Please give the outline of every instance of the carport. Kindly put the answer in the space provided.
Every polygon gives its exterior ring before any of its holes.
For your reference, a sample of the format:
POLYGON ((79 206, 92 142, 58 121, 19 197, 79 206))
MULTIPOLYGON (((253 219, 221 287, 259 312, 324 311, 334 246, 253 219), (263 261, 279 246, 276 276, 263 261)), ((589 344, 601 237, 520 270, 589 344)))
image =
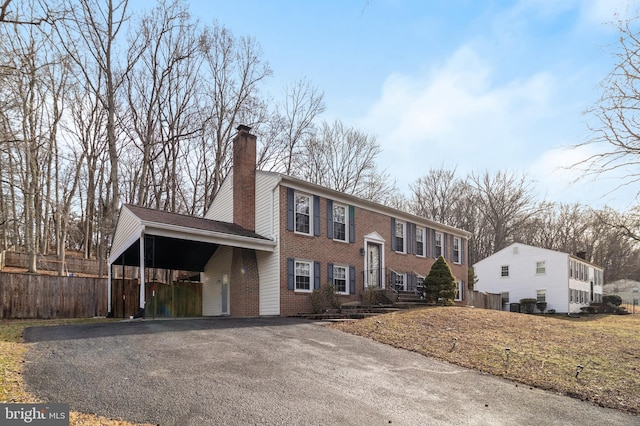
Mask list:
POLYGON ((199 272, 203 272, 207 263, 215 254, 219 247, 226 246, 243 249, 274 252, 275 242, 254 232, 232 223, 211 220, 130 205, 124 205, 121 210, 114 234, 109 260, 108 277, 108 300, 109 316, 113 316, 112 283, 114 268, 121 267, 123 280, 126 266, 139 267, 140 293, 139 308, 134 317, 145 317, 145 288, 146 272, 148 268, 199 272))

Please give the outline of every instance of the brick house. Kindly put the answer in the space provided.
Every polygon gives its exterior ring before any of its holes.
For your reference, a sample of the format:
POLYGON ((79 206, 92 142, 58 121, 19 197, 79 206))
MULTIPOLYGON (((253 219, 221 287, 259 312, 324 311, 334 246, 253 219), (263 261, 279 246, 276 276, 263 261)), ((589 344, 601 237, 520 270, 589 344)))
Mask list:
MULTIPOLYGON (((127 205, 123 207, 114 236, 109 263, 149 267, 145 238, 154 237, 154 250, 173 251, 172 256, 154 255, 153 259, 172 258, 171 268, 201 271, 203 310, 204 316, 227 315, 237 316, 290 315, 311 311, 310 294, 324 283, 335 284, 341 302, 360 301, 364 290, 370 287, 393 291, 416 291, 438 256, 443 255, 458 281, 457 304, 466 304, 467 248, 469 233, 398 210, 281 174, 255 170, 256 138, 247 126, 240 126, 234 142, 233 167, 203 218, 196 218, 127 205)), ((144 303, 140 302, 140 315, 144 315, 144 303)))

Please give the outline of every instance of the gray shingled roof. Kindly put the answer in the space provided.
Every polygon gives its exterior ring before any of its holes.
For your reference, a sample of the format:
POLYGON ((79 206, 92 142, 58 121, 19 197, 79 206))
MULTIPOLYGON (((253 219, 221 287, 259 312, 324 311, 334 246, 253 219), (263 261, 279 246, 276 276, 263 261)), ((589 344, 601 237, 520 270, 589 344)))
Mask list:
POLYGON ((246 237, 268 240, 269 239, 233 223, 212 220, 158 210, 127 204, 126 207, 139 218, 144 221, 177 226, 187 228, 196 229, 246 237))

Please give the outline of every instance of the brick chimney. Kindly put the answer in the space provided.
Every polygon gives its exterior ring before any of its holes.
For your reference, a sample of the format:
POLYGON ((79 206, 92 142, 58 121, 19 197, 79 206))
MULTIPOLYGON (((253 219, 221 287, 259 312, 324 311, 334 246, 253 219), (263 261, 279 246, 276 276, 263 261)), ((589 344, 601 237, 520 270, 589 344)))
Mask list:
POLYGON ((250 127, 243 125, 237 127, 238 133, 233 141, 233 219, 234 223, 243 227, 243 228, 255 231, 255 195, 256 173, 256 136, 249 133, 250 127))

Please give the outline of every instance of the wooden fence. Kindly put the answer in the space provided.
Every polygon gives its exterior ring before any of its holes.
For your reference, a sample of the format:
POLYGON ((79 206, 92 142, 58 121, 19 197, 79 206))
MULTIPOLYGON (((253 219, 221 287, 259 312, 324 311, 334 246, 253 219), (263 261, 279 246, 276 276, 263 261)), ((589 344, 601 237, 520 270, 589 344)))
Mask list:
MULTIPOLYGON (((145 287, 145 314, 146 318, 161 317, 193 317, 202 316, 202 282, 176 282, 169 284, 158 282, 146 282, 145 287)), ((128 318, 138 313, 140 297, 140 285, 138 279, 112 279, 112 303, 114 318, 128 318)))
MULTIPOLYGON (((94 275, 98 275, 99 269, 99 261, 92 259, 84 259, 66 256, 65 259, 66 269, 70 274, 79 273, 94 275)), ((4 266, 22 268, 27 268, 29 255, 26 253, 11 251, 4 251, 4 266)), ((37 255, 37 269, 44 271, 57 271, 59 263, 57 256, 53 255, 37 255)), ((105 276, 107 273, 106 264, 103 269, 105 276)))
POLYGON ((98 278, 62 277, 45 275, 5 273, 0 272, 0 318, 4 319, 35 318, 41 319, 62 318, 84 318, 98 316, 105 316, 107 312, 107 280, 98 278))
MULTIPOLYGON (((12 273, 0 273, 0 319, 41 319, 64 318, 85 318, 97 316, 106 316, 108 312, 108 279, 12 273)), ((171 285, 160 283, 146 283, 146 317, 194 317, 202 315, 202 282, 176 282, 171 285)), ((137 313, 139 306, 139 293, 140 285, 138 279, 112 280, 112 308, 115 318, 128 318, 137 313)))
POLYGON ((485 293, 476 291, 468 291, 468 306, 473 306, 477 308, 498 310, 502 310, 502 294, 485 293))

